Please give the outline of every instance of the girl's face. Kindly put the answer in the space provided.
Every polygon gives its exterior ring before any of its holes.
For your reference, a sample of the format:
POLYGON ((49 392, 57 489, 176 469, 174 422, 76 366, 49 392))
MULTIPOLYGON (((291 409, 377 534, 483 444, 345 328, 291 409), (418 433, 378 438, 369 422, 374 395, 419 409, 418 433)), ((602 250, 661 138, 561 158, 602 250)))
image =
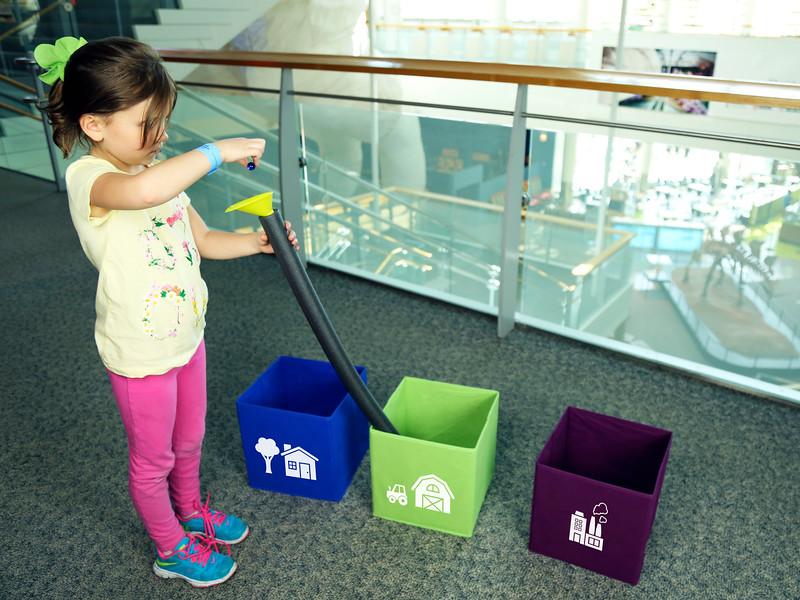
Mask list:
POLYGON ((96 115, 92 130, 86 132, 93 140, 92 154, 106 159, 123 171, 134 173, 140 171, 142 167, 151 164, 168 138, 165 121, 151 128, 147 139, 141 144, 148 109, 151 98, 128 108, 106 116, 96 115))

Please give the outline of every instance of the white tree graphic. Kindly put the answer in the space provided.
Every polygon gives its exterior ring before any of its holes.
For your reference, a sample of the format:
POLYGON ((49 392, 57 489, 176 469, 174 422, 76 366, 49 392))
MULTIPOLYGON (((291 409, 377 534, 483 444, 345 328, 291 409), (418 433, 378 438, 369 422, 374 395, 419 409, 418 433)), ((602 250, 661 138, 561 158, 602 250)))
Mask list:
POLYGON ((272 474, 271 465, 271 461, 273 457, 280 453, 275 441, 271 438, 268 439, 261 436, 255 446, 255 450, 261 454, 265 461, 266 468, 265 469, 265 473, 272 474))

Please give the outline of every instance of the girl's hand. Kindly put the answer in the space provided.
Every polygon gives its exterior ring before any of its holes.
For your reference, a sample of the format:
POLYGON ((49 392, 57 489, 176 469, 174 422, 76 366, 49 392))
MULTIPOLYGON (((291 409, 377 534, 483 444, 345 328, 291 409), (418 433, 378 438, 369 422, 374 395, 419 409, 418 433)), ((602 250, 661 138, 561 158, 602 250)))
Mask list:
MULTIPOLYGON (((273 254, 274 250, 272 246, 269 242, 267 234, 262 230, 259 234, 259 243, 260 251, 263 253, 273 254)), ((285 225, 288 236, 288 238, 295 250, 299 250, 299 245, 296 234, 292 229, 290 221, 286 221, 285 225)))
POLYGON ((262 138, 240 138, 242 137, 219 140, 214 142, 220 152, 223 162, 227 163, 232 162, 238 162, 246 167, 251 156, 258 167, 259 158, 263 155, 265 148, 266 140, 262 138))

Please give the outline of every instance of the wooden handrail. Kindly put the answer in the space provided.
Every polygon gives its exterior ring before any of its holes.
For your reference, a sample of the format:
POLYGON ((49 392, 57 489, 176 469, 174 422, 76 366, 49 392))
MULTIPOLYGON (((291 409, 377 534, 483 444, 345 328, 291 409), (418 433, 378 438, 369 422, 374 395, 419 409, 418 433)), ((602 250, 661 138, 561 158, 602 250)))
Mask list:
POLYGON ((217 51, 158 49, 165 61, 182 63, 353 72, 457 79, 524 84, 612 92, 624 92, 652 96, 661 96, 787 108, 800 108, 800 85, 751 81, 726 80, 707 77, 586 69, 521 65, 513 64, 431 60, 384 57, 367 57, 235 51, 217 51))
POLYGON ((0 81, 4 82, 15 87, 24 91, 35 94, 36 90, 32 87, 22 83, 14 79, 1 74, 0 75, 0 81))
MULTIPOLYGON (((604 226, 603 231, 609 235, 616 235, 619 239, 613 242, 605 249, 588 260, 575 266, 572 270, 572 274, 577 277, 585 277, 627 245, 636 236, 631 232, 608 226, 604 226)), ((442 194, 430 192, 426 190, 415 190, 408 188, 393 186, 385 190, 428 198, 436 201, 470 207, 497 213, 501 213, 505 210, 503 206, 494 205, 483 202, 442 194)), ((567 228, 596 231, 598 225, 532 211, 522 207, 521 212, 522 221, 536 220, 567 228)))
POLYGON ((3 102, 0 102, 0 109, 2 109, 10 111, 35 120, 42 121, 42 118, 37 115, 32 114, 24 111, 12 105, 7 104, 3 102))

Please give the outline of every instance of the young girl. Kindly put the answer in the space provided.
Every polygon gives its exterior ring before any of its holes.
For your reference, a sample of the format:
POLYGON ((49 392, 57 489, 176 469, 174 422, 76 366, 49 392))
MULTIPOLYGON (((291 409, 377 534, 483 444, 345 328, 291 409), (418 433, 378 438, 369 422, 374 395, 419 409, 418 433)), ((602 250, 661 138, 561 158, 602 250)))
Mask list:
MULTIPOLYGON (((67 157, 77 142, 87 147, 89 152, 67 168, 66 176, 70 213, 84 251, 99 273, 96 297, 95 339, 126 431, 129 449, 129 489, 133 504, 156 548, 155 573, 160 576, 182 578, 198 588, 225 582, 235 572, 236 562, 220 551, 219 542, 234 544, 243 540, 250 530, 242 520, 201 503, 199 471, 206 410, 206 369, 203 336, 208 291, 199 270, 201 258, 226 259, 273 251, 264 233, 241 234, 209 230, 183 190, 225 162, 247 163, 249 157, 259 160, 265 148, 265 139, 232 138, 214 142, 161 162, 153 162, 167 139, 166 126, 176 101, 176 88, 155 50, 132 39, 112 38, 86 43, 84 39, 62 38, 54 45, 39 45, 34 54, 39 64, 49 70, 40 77, 52 85, 47 112, 53 126, 53 140, 67 157)), ((288 237, 296 247, 296 235, 287 223, 288 237)))

